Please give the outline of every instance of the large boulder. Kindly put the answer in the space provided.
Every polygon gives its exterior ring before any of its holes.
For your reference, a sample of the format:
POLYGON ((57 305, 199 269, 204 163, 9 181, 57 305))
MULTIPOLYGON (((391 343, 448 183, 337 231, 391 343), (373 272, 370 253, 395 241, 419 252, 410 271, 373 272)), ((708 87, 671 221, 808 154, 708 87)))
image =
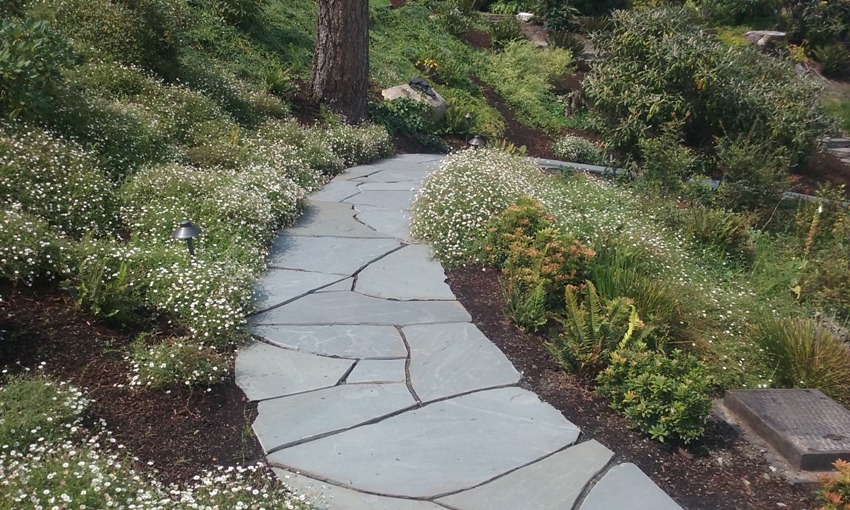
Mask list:
POLYGON ((434 97, 432 97, 424 92, 413 88, 408 84, 404 84, 385 89, 381 92, 384 99, 389 101, 404 98, 424 103, 431 107, 431 113, 427 119, 435 122, 441 120, 446 116, 447 106, 445 99, 438 93, 432 89, 430 89, 434 97))
POLYGON ((747 41, 751 44, 755 46, 760 50, 764 51, 776 48, 778 46, 786 40, 786 33, 777 31, 749 31, 744 34, 747 41))

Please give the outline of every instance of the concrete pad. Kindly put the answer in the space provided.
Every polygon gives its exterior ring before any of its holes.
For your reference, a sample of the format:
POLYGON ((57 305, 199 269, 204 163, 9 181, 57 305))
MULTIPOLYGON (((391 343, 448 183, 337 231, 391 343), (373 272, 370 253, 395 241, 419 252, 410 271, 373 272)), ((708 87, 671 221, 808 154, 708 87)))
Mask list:
POLYGON ((343 203, 362 205, 367 205, 384 210, 401 211, 406 211, 410 209, 412 203, 413 195, 410 191, 363 191, 359 194, 345 199, 343 203))
POLYGON ((306 393, 263 401, 258 404, 258 415, 253 424, 253 429, 265 451, 323 434, 347 429, 415 405, 416 403, 404 383, 394 384, 370 384, 342 385, 306 393))
POLYGON ((408 245, 367 266, 358 275, 354 290, 362 294, 388 299, 403 300, 454 300, 455 296, 446 282, 446 275, 440 263, 432 260, 430 247, 426 245, 408 245))
POLYGON ((273 268, 294 269, 331 274, 352 275, 369 263, 401 246, 398 241, 391 239, 369 239, 330 237, 307 237, 283 235, 278 237, 275 241, 269 257, 269 263, 273 268))
POLYGON ((308 391, 336 385, 354 363, 350 360, 334 359, 295 352, 259 342, 256 342, 238 350, 235 369, 236 382, 250 400, 254 401, 308 391))
POLYGON ((300 493, 306 494, 310 499, 312 509, 319 510, 445 510, 444 508, 429 502, 379 496, 363 493, 318 481, 303 475, 293 473, 277 468, 272 468, 275 473, 287 486, 295 489, 300 493))
POLYGON ((361 192, 356 182, 338 178, 335 178, 322 188, 310 194, 309 199, 313 201, 340 202, 345 199, 357 194, 361 192))
POLYGON ((428 324, 451 322, 468 322, 471 318, 464 308, 456 301, 392 301, 366 296, 353 292, 329 292, 311 294, 288 304, 267 311, 249 318, 252 324, 348 325, 405 325, 428 324))
POLYGON ((409 214, 405 212, 376 210, 367 210, 369 211, 358 212, 356 218, 376 231, 401 240, 408 241, 412 239, 410 234, 409 227, 410 218, 409 214))
POLYGON ((644 510, 683 510, 634 464, 627 463, 612 467, 591 490, 587 497, 580 507, 580 510, 608 510, 615 509, 644 510))
POLYGON ((357 363, 345 381, 349 384, 372 383, 377 383, 406 382, 406 359, 399 359, 395 360, 362 360, 357 363))
POLYGON ((387 419, 273 453, 268 458, 271 464, 293 471, 319 473, 327 480, 341 482, 355 489, 391 496, 428 498, 473 487, 559 450, 575 441, 580 431, 558 412, 532 393, 520 388, 506 388, 481 392, 431 404, 387 419))
POLYGON ((456 323, 405 327, 403 331, 411 350, 410 377, 413 388, 423 401, 427 401, 474 390, 519 383, 521 375, 498 348, 471 323, 456 323))
POLYGON ((286 230, 286 235, 295 236, 340 237, 367 238, 388 237, 379 233, 353 218, 356 213, 351 205, 333 202, 321 202, 311 201, 294 226, 286 230))
POLYGON ((344 279, 341 275, 334 275, 314 272, 277 269, 269 269, 257 282, 254 287, 254 293, 255 309, 262 310, 277 305, 294 298, 301 296, 316 289, 329 286, 344 279))
POLYGON ((274 344, 286 348, 320 355, 354 359, 375 358, 406 358, 407 350, 397 329, 391 326, 358 326, 354 325, 340 326, 265 326, 257 325, 250 331, 274 344))
POLYGON ((486 484, 473 489, 440 499, 439 502, 465 510, 490 510, 496 508, 535 510, 554 510, 571 509, 587 484, 606 466, 613 456, 612 452, 594 440, 591 440, 571 447, 486 484))

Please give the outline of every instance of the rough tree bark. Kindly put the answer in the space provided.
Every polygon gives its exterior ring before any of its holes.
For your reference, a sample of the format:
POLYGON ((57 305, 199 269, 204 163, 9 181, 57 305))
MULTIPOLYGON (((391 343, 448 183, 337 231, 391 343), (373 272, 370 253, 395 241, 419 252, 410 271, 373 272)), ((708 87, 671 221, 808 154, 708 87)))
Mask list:
POLYGON ((369 33, 369 9, 368 0, 318 0, 317 37, 310 87, 313 99, 329 106, 332 110, 344 115, 348 122, 357 123, 364 121, 368 115, 367 105, 369 60, 368 55, 369 33))

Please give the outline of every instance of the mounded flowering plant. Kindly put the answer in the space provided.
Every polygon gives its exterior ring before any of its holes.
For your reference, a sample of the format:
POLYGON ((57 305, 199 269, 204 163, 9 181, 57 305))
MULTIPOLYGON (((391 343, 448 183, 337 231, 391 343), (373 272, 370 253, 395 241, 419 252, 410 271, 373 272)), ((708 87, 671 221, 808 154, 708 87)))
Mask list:
POLYGON ((140 337, 134 345, 131 355, 132 369, 131 386, 143 386, 155 389, 164 389, 181 385, 192 386, 210 386, 225 380, 229 372, 229 361, 212 346, 198 345, 186 338, 171 338, 152 346, 148 346, 144 337, 140 337))

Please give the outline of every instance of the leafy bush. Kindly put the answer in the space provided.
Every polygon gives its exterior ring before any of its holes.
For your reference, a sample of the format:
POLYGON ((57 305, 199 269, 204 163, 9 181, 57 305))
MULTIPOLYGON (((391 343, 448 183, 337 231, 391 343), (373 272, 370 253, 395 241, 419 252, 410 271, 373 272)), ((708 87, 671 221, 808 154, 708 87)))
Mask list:
POLYGON ((392 101, 371 102, 369 106, 371 120, 384 126, 390 134, 410 137, 427 146, 439 146, 440 141, 431 134, 436 129, 428 118, 432 111, 431 107, 425 103, 406 98, 400 98, 392 101))
POLYGON ((712 406, 708 394, 709 381, 704 366, 697 358, 678 349, 668 357, 659 352, 627 349, 612 352, 609 366, 598 375, 596 392, 611 399, 611 407, 621 412, 633 426, 662 442, 667 440, 688 443, 701 437, 712 406))
POLYGON ((752 333, 753 341, 763 349, 774 369, 773 382, 776 387, 792 387, 817 388, 834 399, 844 402, 850 402, 850 350, 826 321, 806 318, 761 317, 757 322, 752 333))
POLYGON ((547 304, 546 288, 543 282, 532 283, 517 277, 510 273, 500 281, 503 298, 506 304, 506 313, 520 328, 534 332, 538 331, 548 320, 549 314, 547 304))
POLYGON ((735 139, 718 138, 715 143, 717 172, 724 178, 717 190, 716 202, 722 207, 732 210, 743 210, 774 206, 779 201, 781 193, 786 189, 789 167, 794 159, 789 157, 787 149, 782 146, 776 147, 767 141, 754 140, 748 137, 740 137, 735 139))
MULTIPOLYGON (((726 139, 741 147, 745 142, 763 150, 760 155, 782 152, 788 156, 791 168, 798 168, 805 164, 813 152, 816 140, 826 125, 820 107, 820 87, 810 79, 797 76, 790 64, 762 55, 747 47, 731 48, 721 43, 699 25, 691 11, 679 9, 650 9, 638 11, 619 11, 614 14, 613 30, 599 34, 594 43, 606 56, 584 82, 585 92, 607 122, 606 134, 613 144, 635 156, 642 155, 640 141, 654 138, 673 125, 684 145, 707 152, 706 163, 712 163, 711 156, 726 139)), ((709 167, 704 173, 713 173, 716 168, 709 167)))
POLYGON ((515 202, 521 196, 545 187, 546 179, 538 167, 523 159, 492 149, 459 151, 445 158, 438 169, 427 177, 416 197, 411 213, 411 232, 414 237, 428 241, 433 247, 435 257, 448 266, 455 266, 477 261, 484 262, 479 249, 487 235, 486 224, 494 216, 515 202))
POLYGON ((739 25, 747 21, 771 17, 775 18, 781 7, 781 0, 696 0, 696 4, 701 10, 703 14, 718 24, 739 25))
POLYGON ((850 23, 850 4, 843 0, 824 0, 815 2, 806 0, 782 0, 781 25, 789 34, 789 38, 796 43, 807 39, 812 45, 829 44, 847 34, 850 23))
POLYGON ((811 52, 812 56, 821 64, 821 71, 825 76, 833 78, 838 78, 850 72, 850 51, 842 45, 838 43, 834 43, 814 48, 811 52))
POLYGON ((585 43, 576 35, 570 32, 564 31, 550 31, 548 38, 548 43, 552 46, 570 51, 573 56, 580 56, 585 50, 585 43))
POLYGON ((47 22, 30 19, 23 20, 4 17, 0 23, 0 117, 17 117, 22 115, 46 112, 50 104, 55 86, 61 80, 61 70, 72 63, 73 57, 69 42, 52 28, 47 22))
POLYGON ((228 377, 229 362, 213 348, 195 344, 188 338, 170 338, 151 346, 147 345, 146 336, 142 335, 134 344, 130 355, 132 366, 131 385, 147 387, 153 389, 165 389, 183 386, 211 386, 223 381, 228 377))
POLYGON ((587 139, 578 136, 566 135, 556 139, 553 145, 552 150, 556 156, 566 161, 571 162, 597 165, 604 164, 604 153, 594 143, 587 139))
POLYGON ((317 135, 328 148, 348 166, 367 163, 389 156, 392 152, 393 146, 389 135, 384 127, 370 124, 355 127, 345 124, 333 126, 327 126, 317 135))
POLYGON ((524 39, 524 35, 521 28, 518 20, 512 16, 508 16, 488 24, 487 29, 490 35, 493 46, 498 50, 503 49, 508 43, 524 39))
POLYGON ((561 102, 552 91, 552 84, 569 71, 572 57, 569 51, 557 48, 544 50, 536 48, 528 41, 517 41, 506 44, 503 51, 491 55, 489 64, 482 75, 517 112, 517 118, 520 122, 549 131, 554 131, 567 125, 561 102))
POLYGON ((585 375, 594 375, 607 366, 610 354, 615 350, 629 348, 644 349, 652 331, 641 321, 632 300, 620 297, 608 300, 601 297, 591 281, 587 281, 583 291, 573 286, 567 286, 564 291, 566 307, 564 317, 558 319, 563 328, 563 332, 545 345, 559 363, 569 371, 585 375), (579 293, 584 294, 584 300, 579 302, 579 293))
POLYGON ((837 473, 829 475, 820 475, 818 480, 820 485, 819 495, 824 504, 821 510, 842 510, 846 508, 850 505, 850 462, 839 459, 833 463, 833 467, 836 469, 837 473))
POLYGON ((479 94, 475 94, 462 89, 448 88, 440 91, 447 103, 446 133, 462 133, 466 134, 475 133, 482 134, 494 139, 500 138, 504 134, 505 122, 498 110, 488 104, 486 98, 479 94), (471 121, 467 121, 466 116, 469 112, 472 116, 471 121))
POLYGON ((663 127, 659 135, 654 137, 641 138, 638 145, 643 158, 640 176, 645 182, 666 192, 675 192, 681 190, 686 179, 693 175, 697 160, 695 152, 683 145, 677 125, 673 124, 663 127))

